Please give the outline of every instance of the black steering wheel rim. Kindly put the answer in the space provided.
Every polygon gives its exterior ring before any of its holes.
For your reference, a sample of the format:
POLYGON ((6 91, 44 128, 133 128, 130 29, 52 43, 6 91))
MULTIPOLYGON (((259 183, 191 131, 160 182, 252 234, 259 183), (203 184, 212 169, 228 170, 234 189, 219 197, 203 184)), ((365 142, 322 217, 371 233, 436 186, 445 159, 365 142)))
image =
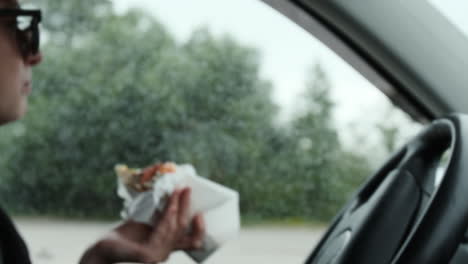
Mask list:
POLYGON ((436 120, 390 158, 380 170, 369 179, 337 216, 329 229, 307 261, 308 264, 350 263, 371 264, 381 263, 402 264, 419 263, 432 264, 449 263, 460 243, 464 242, 464 233, 468 226, 468 188, 468 179, 463 172, 468 172, 468 156, 468 144, 462 136, 468 133, 468 115, 455 114, 443 119, 436 120), (436 173, 440 158, 448 149, 450 153, 448 165, 439 186, 435 186, 436 173))

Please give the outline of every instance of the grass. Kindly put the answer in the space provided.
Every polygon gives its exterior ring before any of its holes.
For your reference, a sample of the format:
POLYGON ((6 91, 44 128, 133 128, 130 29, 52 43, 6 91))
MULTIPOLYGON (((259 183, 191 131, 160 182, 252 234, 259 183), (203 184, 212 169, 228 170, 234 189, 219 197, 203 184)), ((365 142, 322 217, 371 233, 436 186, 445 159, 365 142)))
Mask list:
POLYGON ((248 216, 242 216, 242 226, 247 227, 260 227, 258 226, 267 227, 293 227, 320 228, 322 229, 328 226, 328 223, 323 221, 318 221, 316 220, 297 217, 279 218, 265 219, 261 219, 256 217, 248 216))

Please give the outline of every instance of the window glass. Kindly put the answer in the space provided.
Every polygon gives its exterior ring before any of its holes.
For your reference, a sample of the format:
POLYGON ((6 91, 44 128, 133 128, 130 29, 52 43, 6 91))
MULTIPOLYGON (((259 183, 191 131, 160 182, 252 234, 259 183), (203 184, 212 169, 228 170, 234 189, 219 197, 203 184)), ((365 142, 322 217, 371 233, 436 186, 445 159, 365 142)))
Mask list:
POLYGON ((465 14, 464 10, 468 9, 468 4, 464 1, 452 1, 432 0, 428 1, 435 7, 444 15, 456 26, 458 27, 461 32, 468 36, 468 19, 465 14))
MULTIPOLYGON (((34 4, 44 9, 43 40, 44 63, 35 70, 34 91, 30 98, 29 113, 24 119, 0 130, 3 153, 0 160, 3 169, 0 195, 3 205, 13 214, 21 231, 31 248, 31 254, 36 263, 75 263, 86 247, 118 222, 122 203, 116 194, 115 164, 124 163, 131 167, 144 167, 155 162, 169 161, 192 164, 200 175, 239 191, 243 225, 239 236, 226 244, 206 263, 298 263, 304 260, 320 237, 329 221, 363 181, 421 127, 395 106, 376 88, 314 37, 262 2, 249 0, 223 1, 102 0, 92 1, 70 0, 41 0, 34 4)), ((176 253, 168 263, 191 263, 190 259, 182 253, 176 253)))

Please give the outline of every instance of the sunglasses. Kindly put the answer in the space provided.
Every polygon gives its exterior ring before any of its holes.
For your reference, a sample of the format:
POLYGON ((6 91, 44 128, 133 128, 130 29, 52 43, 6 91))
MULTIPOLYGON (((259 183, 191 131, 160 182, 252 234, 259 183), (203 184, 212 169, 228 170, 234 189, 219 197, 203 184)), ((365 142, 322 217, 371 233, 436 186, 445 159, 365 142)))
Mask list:
POLYGON ((42 18, 41 11, 39 10, 25 10, 16 8, 0 8, 0 19, 6 18, 5 22, 7 27, 12 30, 17 39, 19 49, 23 57, 25 57, 33 55, 37 55, 39 52, 39 45, 40 41, 39 30, 39 24, 42 18))

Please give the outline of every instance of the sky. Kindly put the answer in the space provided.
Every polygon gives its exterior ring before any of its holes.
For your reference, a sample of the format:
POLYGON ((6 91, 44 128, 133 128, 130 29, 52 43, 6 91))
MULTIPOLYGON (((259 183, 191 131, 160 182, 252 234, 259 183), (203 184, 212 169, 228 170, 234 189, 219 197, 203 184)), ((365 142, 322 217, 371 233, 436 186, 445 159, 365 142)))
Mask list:
MULTIPOLYGON (((384 122, 388 116, 389 110, 396 109, 383 94, 343 60, 313 36, 275 10, 258 0, 113 0, 118 11, 124 11, 130 7, 140 7, 157 17, 159 21, 166 25, 179 41, 185 41, 194 29, 206 26, 214 33, 219 36, 229 34, 242 44, 257 48, 261 55, 261 71, 262 77, 273 81, 274 87, 274 100, 281 106, 283 119, 290 117, 292 109, 297 104, 304 86, 307 71, 314 63, 319 62, 324 68, 330 78, 332 85, 332 98, 336 105, 335 112, 335 122, 345 143, 355 141, 355 135, 364 136, 374 134, 376 124, 384 122)), ((438 8, 455 24, 460 24, 460 28, 468 35, 468 17, 465 12, 468 8, 467 0, 429 0, 438 8)), ((411 122, 401 110, 391 111, 393 118, 399 119, 401 125, 408 128, 408 136, 413 134, 421 128, 411 122)))
POLYGON ((467 14, 468 8, 468 1, 464 0, 429 0, 429 2, 439 9, 441 12, 467 36, 468 36, 468 18, 467 14))
MULTIPOLYGON (((209 0, 131 0, 114 0, 117 9, 122 11, 131 6, 141 7, 153 14, 161 21, 168 26, 169 30, 181 41, 186 40, 194 29, 205 26, 212 30, 216 35, 230 34, 243 44, 258 48, 262 57, 262 67, 261 74, 265 78, 273 81, 275 87, 274 94, 274 100, 283 108, 283 116, 289 116, 301 93, 304 86, 307 71, 314 63, 318 62, 324 67, 330 78, 333 86, 332 95, 337 106, 336 117, 338 123, 345 125, 357 119, 365 113, 373 113, 372 109, 388 104, 387 99, 363 77, 314 37, 276 11, 259 0, 233 0, 229 1, 209 0)), ((368 115, 370 119, 380 117, 368 115)))

